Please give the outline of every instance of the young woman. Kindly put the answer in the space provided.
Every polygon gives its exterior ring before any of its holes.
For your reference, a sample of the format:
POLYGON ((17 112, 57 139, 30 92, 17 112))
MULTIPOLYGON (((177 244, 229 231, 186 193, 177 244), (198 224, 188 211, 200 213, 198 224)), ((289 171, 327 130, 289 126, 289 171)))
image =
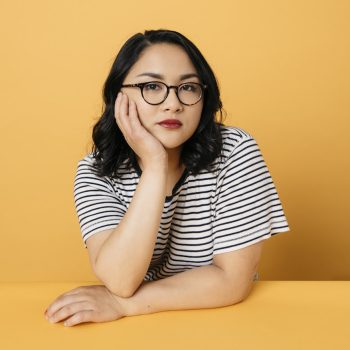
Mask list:
POLYGON ((168 30, 149 30, 133 36, 123 45, 113 64, 104 86, 105 111, 94 127, 92 152, 79 161, 74 186, 75 203, 85 247, 88 251, 92 268, 102 285, 80 287, 59 296, 47 309, 46 316, 52 322, 66 321, 68 326, 84 322, 105 322, 128 316, 170 310, 220 307, 240 302, 247 297, 257 276, 257 269, 263 241, 278 233, 290 231, 274 184, 259 148, 253 136, 239 127, 227 126, 216 120, 217 111, 222 116, 222 108, 217 81, 211 68, 196 46, 182 34, 168 30))

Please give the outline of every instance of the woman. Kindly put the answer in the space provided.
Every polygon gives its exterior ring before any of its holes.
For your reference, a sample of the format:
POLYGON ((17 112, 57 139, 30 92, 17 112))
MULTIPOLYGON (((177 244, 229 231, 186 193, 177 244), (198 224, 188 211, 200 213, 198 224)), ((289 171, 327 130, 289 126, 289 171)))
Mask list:
POLYGON ((225 126, 214 118, 219 111, 222 119, 222 105, 214 73, 196 46, 180 33, 168 30, 151 30, 132 36, 121 49, 114 62, 104 87, 105 110, 93 129, 94 146, 91 153, 79 161, 74 186, 75 203, 85 247, 88 251, 92 269, 103 285, 79 287, 58 297, 47 309, 46 316, 52 322, 66 321, 69 326, 84 322, 106 322, 126 316, 169 310, 219 307, 236 303, 247 297, 257 276, 257 268, 263 241, 280 232, 287 232, 289 228, 275 187, 256 141, 248 132, 240 128, 225 126))

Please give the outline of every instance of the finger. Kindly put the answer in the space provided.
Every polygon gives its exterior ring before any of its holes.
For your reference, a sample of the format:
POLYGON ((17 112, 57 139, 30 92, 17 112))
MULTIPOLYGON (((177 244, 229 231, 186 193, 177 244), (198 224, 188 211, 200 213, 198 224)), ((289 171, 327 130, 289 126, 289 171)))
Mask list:
POLYGON ((87 299, 86 295, 85 295, 81 293, 75 293, 77 294, 73 294, 67 295, 65 294, 55 299, 53 303, 49 306, 46 312, 46 316, 48 317, 52 317, 56 312, 66 305, 75 302, 79 302, 84 301, 87 299))
POLYGON ((145 134, 144 133, 145 131, 142 125, 138 116, 136 105, 135 101, 130 100, 129 105, 129 120, 131 128, 133 133, 133 137, 135 142, 138 142, 138 140, 143 138, 145 134))
POLYGON ((115 118, 118 119, 119 115, 120 114, 116 112, 119 112, 120 102, 121 101, 122 93, 120 92, 118 92, 117 97, 115 101, 114 108, 115 114, 115 118))
POLYGON ((128 116, 128 100, 129 100, 128 96, 124 93, 123 93, 121 101, 121 112, 125 114, 122 115, 127 116, 128 116))
POLYGON ((58 296, 51 304, 51 305, 57 301, 63 298, 68 295, 72 295, 74 294, 81 293, 83 291, 83 287, 81 286, 78 287, 73 289, 58 296))
POLYGON ((122 94, 123 93, 119 92, 115 101, 114 110, 114 114, 117 124, 122 131, 123 126, 121 125, 120 116, 120 104, 122 96, 122 94))
POLYGON ((88 322, 93 321, 93 315, 94 311, 90 310, 86 310, 75 313, 72 317, 71 317, 67 319, 64 323, 65 326, 73 326, 80 323, 88 322))
POLYGON ((80 302, 73 302, 69 304, 66 305, 60 309, 50 317, 47 319, 52 323, 59 322, 73 315, 78 312, 86 310, 92 310, 91 303, 87 301, 82 301, 80 302))
POLYGON ((127 106, 128 102, 128 98, 126 94, 123 94, 120 100, 119 110, 118 112, 119 120, 122 126, 123 130, 122 130, 125 137, 127 138, 130 134, 130 127, 128 115, 128 108, 127 106))
POLYGON ((132 130, 136 130, 140 128, 141 126, 140 120, 139 120, 135 102, 131 100, 129 100, 129 118, 131 126, 134 129, 132 130))
POLYGON ((63 294, 62 296, 65 295, 71 295, 79 293, 82 291, 82 287, 78 287, 68 292, 63 294))

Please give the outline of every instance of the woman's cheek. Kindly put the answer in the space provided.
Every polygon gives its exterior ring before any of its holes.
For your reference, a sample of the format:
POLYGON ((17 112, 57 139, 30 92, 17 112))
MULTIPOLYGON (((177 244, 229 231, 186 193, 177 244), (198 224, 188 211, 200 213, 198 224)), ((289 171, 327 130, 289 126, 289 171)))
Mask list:
POLYGON ((143 126, 148 129, 148 124, 150 127, 158 121, 154 119, 156 115, 156 114, 152 108, 148 108, 148 106, 143 106, 145 105, 141 102, 135 102, 136 104, 137 113, 140 121, 142 125, 143 126))

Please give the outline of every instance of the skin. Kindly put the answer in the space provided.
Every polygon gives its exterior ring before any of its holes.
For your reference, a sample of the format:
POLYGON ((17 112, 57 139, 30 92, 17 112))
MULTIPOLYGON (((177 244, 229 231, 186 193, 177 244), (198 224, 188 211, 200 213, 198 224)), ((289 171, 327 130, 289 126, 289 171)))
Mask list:
MULTIPOLYGON (((123 96, 121 103, 129 101, 132 112, 129 116, 130 120, 134 127, 135 133, 140 133, 143 137, 137 137, 137 144, 129 143, 138 156, 138 161, 141 168, 142 169, 152 163, 166 158, 169 172, 175 172, 184 167, 180 162, 180 155, 182 144, 190 138, 198 127, 203 107, 203 98, 197 104, 190 106, 183 105, 178 99, 174 90, 170 90, 167 98, 161 105, 151 105, 144 101, 139 88, 122 88, 123 96), (179 119, 183 124, 179 129, 168 129, 156 124, 165 119, 171 119, 174 118, 179 119), (151 137, 146 137, 144 129, 153 136, 153 141, 151 137), (138 120, 133 120, 134 114, 138 115, 138 120), (139 119, 141 126, 138 124, 139 119), (164 146, 160 147, 159 143, 164 146)), ((153 81, 161 81, 169 85, 177 85, 187 82, 200 82, 199 78, 195 77, 188 78, 184 80, 180 80, 180 75, 188 73, 197 73, 195 68, 187 54, 182 48, 176 45, 162 43, 153 45, 145 49, 141 54, 139 59, 130 70, 124 80, 123 84, 129 84, 153 81), (163 75, 165 79, 159 79, 147 76, 137 76, 146 72, 157 73, 163 75)), ((126 120, 121 119, 119 124, 117 117, 117 122, 124 135, 128 133, 126 120)), ((128 115, 128 110, 124 106, 124 113, 128 115)))
MULTIPOLYGON (((117 124, 131 148, 135 151, 141 169, 164 164, 169 178, 183 171, 184 165, 180 163, 180 154, 183 143, 190 138, 198 127, 203 107, 203 100, 192 106, 183 105, 178 99, 173 88, 166 99, 161 105, 150 105, 144 101, 139 88, 123 88, 115 102, 115 116, 117 124), (179 129, 167 129, 157 124, 162 120, 177 118, 183 123, 179 129)), ((119 319, 127 315, 126 304, 126 299, 118 296, 109 291, 104 285, 91 285, 78 287, 59 296, 50 304, 44 314, 47 320, 54 323, 64 321, 66 326, 72 326, 86 322, 105 322, 119 319)), ((169 85, 178 85, 185 82, 201 82, 196 76, 180 81, 180 75, 197 72, 195 68, 187 54, 182 48, 176 45, 162 43, 153 45, 144 50, 125 78, 123 84, 147 82, 152 81, 161 81, 169 85), (145 72, 160 73, 165 79, 158 79, 147 76, 137 76, 145 72)))

